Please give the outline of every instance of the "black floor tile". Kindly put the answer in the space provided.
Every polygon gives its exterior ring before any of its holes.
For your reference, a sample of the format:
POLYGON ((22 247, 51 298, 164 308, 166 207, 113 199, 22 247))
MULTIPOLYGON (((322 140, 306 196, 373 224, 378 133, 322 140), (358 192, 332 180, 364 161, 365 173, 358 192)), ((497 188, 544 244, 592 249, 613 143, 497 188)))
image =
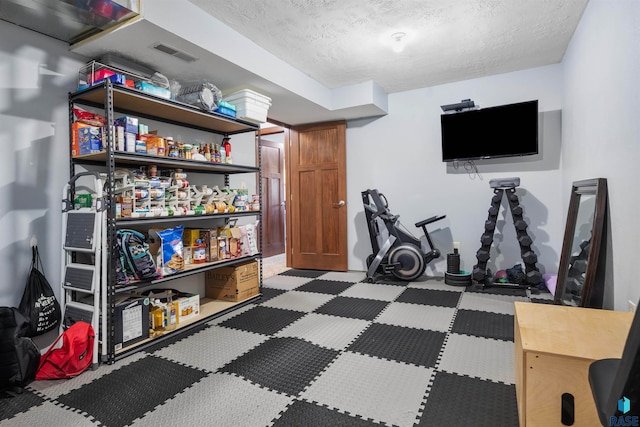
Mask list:
POLYGON ((386 359, 428 367, 434 366, 436 362, 445 337, 445 333, 383 324, 374 323, 348 347, 348 350, 386 359))
POLYGON ((509 314, 493 313, 480 311, 460 309, 457 312, 455 320, 453 325, 452 332, 460 334, 477 336, 509 341, 514 341, 514 316, 509 314))
POLYGON ((282 329, 307 314, 306 313, 269 307, 260 306, 256 306, 221 323, 220 326, 243 330, 262 334, 271 335, 276 333, 282 329))
POLYGON ((317 279, 309 282, 295 289, 298 291, 302 291, 320 293, 330 294, 335 295, 339 294, 343 292, 355 283, 317 279))
POLYGON ((271 338, 221 368, 221 372, 234 373, 267 388, 295 396, 305 389, 310 383, 337 355, 337 351, 321 347, 304 340, 295 338, 271 338))
POLYGON ((22 393, 14 397, 0 397, 0 421, 8 419, 13 417, 20 413, 25 412, 31 408, 38 406, 44 402, 44 399, 40 397, 28 390, 23 390, 22 393))
POLYGON ((378 315, 389 303, 385 301, 374 300, 362 298, 344 297, 338 296, 315 310, 316 313, 331 315, 335 316, 368 320, 374 320, 378 315))
POLYGON ((424 410, 417 426, 472 426, 476 427, 519 426, 515 389, 515 385, 508 385, 442 372, 437 372, 434 379, 424 410))
POLYGON ((318 270, 295 269, 290 269, 279 274, 283 276, 293 276, 311 278, 315 278, 328 273, 328 271, 318 270))
POLYGON ((406 288, 396 300, 396 302, 400 302, 417 304, 430 305, 455 308, 457 305, 462 292, 426 289, 406 288))
POLYGON ((110 427, 125 426, 137 419, 207 375, 204 371, 199 370, 177 364, 170 361, 152 356, 147 356, 108 374, 65 395, 58 397, 59 402, 69 407, 85 413, 94 418, 102 424, 110 427))
POLYGON ((273 424, 274 427, 298 427, 302 426, 311 427, 343 426, 347 427, 358 427, 377 426, 382 424, 375 423, 369 420, 365 420, 358 416, 351 416, 328 408, 304 401, 295 401, 273 424))
POLYGON ((209 327, 207 324, 201 324, 185 330, 181 330, 174 333, 172 333, 165 338, 159 341, 153 341, 155 342, 144 350, 148 353, 152 353, 159 350, 171 345, 179 341, 195 334, 209 327))
POLYGON ((286 292, 285 290, 269 288, 262 286, 264 287, 261 287, 262 298, 259 303, 262 303, 271 299, 286 292))
POLYGON ((499 295, 501 295, 527 297, 526 288, 522 287, 515 288, 511 288, 503 286, 498 284, 491 286, 482 288, 478 285, 471 285, 464 290, 467 292, 481 293, 499 295))

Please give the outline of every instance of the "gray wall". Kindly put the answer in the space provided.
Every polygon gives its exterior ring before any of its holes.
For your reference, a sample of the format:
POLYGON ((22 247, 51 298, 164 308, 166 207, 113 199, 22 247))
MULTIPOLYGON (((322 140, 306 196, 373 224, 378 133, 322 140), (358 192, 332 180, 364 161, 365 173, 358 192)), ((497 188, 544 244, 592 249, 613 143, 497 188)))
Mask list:
POLYGON ((637 169, 640 158, 640 85, 638 81, 640 74, 640 58, 637 53, 640 42, 640 2, 633 0, 590 0, 563 60, 563 86, 564 90, 562 163, 563 213, 567 211, 569 198, 567 192, 574 180, 602 177, 608 180, 609 209, 606 288, 607 306, 626 311, 628 300, 637 303, 640 296, 637 265, 637 249, 640 238, 638 186, 640 182, 637 169))
MULTIPOLYGON (((560 163, 562 80, 561 65, 543 67, 389 95, 389 114, 382 118, 349 122, 347 130, 347 161, 350 269, 365 270, 365 258, 371 251, 360 192, 374 187, 386 195, 391 209, 414 235, 421 235, 422 231, 414 227, 415 222, 436 215, 447 215, 446 219, 430 226, 437 246, 445 256, 428 267, 427 274, 442 276, 446 270, 446 254, 452 251, 452 242, 460 242, 462 269, 471 271, 476 261, 475 254, 479 247, 493 192, 489 185, 490 178, 519 176, 522 185, 517 189, 542 272, 557 272, 563 228, 561 206, 562 197, 560 163), (518 158, 476 161, 478 173, 466 171, 461 163, 458 169, 441 161, 440 105, 453 103, 470 98, 482 107, 486 107, 535 99, 539 100, 539 136, 540 154, 518 158)), ((504 197, 495 234, 491 260, 488 265, 493 271, 509 268, 522 262, 511 215, 504 197)), ((472 143, 483 144, 480 139, 472 143)))
POLYGON ((58 293, 61 261, 60 249, 62 188, 69 176, 69 138, 67 93, 75 87, 78 69, 86 60, 68 52, 67 44, 0 20, 0 145, 3 150, 0 160, 0 199, 3 207, 0 211, 0 233, 3 237, 0 247, 0 269, 2 276, 0 283, 0 305, 13 306, 18 304, 25 286, 31 255, 29 243, 32 236, 37 238, 46 275, 53 287, 58 293))

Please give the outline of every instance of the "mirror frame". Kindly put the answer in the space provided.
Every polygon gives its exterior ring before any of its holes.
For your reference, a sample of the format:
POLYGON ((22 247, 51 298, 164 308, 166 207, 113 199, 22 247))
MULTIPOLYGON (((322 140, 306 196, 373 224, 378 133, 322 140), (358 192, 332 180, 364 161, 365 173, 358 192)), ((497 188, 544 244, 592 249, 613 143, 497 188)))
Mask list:
POLYGON ((573 242, 581 195, 595 195, 594 213, 591 234, 591 241, 587 261, 587 266, 579 306, 581 307, 602 308, 604 292, 603 263, 601 259, 605 221, 607 201, 607 182, 604 177, 573 182, 572 186, 561 255, 554 298, 554 303, 560 305, 569 305, 563 302, 563 297, 572 251, 573 242))

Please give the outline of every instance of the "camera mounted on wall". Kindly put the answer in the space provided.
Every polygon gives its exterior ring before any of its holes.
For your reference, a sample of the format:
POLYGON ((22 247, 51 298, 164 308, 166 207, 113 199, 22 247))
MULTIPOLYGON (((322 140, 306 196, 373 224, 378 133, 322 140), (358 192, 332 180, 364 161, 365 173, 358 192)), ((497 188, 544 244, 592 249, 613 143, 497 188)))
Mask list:
POLYGON ((441 108, 445 114, 451 114, 460 112, 470 110, 478 109, 479 107, 475 105, 474 101, 470 99, 465 99, 459 103, 444 105, 441 106, 441 108))

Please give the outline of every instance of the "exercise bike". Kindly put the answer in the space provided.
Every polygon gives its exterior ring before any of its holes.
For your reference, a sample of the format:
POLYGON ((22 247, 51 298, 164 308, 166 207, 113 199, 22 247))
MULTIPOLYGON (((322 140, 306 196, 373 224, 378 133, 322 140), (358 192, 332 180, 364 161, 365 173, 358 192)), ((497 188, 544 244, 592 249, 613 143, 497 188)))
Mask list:
POLYGON ((435 247, 427 230, 426 226, 442 219, 447 216, 435 216, 416 223, 415 227, 421 227, 423 231, 430 249, 425 253, 420 240, 404 230, 400 229, 399 216, 392 214, 388 207, 388 203, 385 196, 376 189, 371 189, 361 192, 373 253, 366 258, 367 268, 366 279, 369 283, 374 281, 374 276, 378 273, 386 275, 391 274, 401 280, 411 281, 419 277, 424 273, 427 264, 441 255, 440 251, 435 247), (385 235, 381 234, 381 229, 386 231, 385 235))

